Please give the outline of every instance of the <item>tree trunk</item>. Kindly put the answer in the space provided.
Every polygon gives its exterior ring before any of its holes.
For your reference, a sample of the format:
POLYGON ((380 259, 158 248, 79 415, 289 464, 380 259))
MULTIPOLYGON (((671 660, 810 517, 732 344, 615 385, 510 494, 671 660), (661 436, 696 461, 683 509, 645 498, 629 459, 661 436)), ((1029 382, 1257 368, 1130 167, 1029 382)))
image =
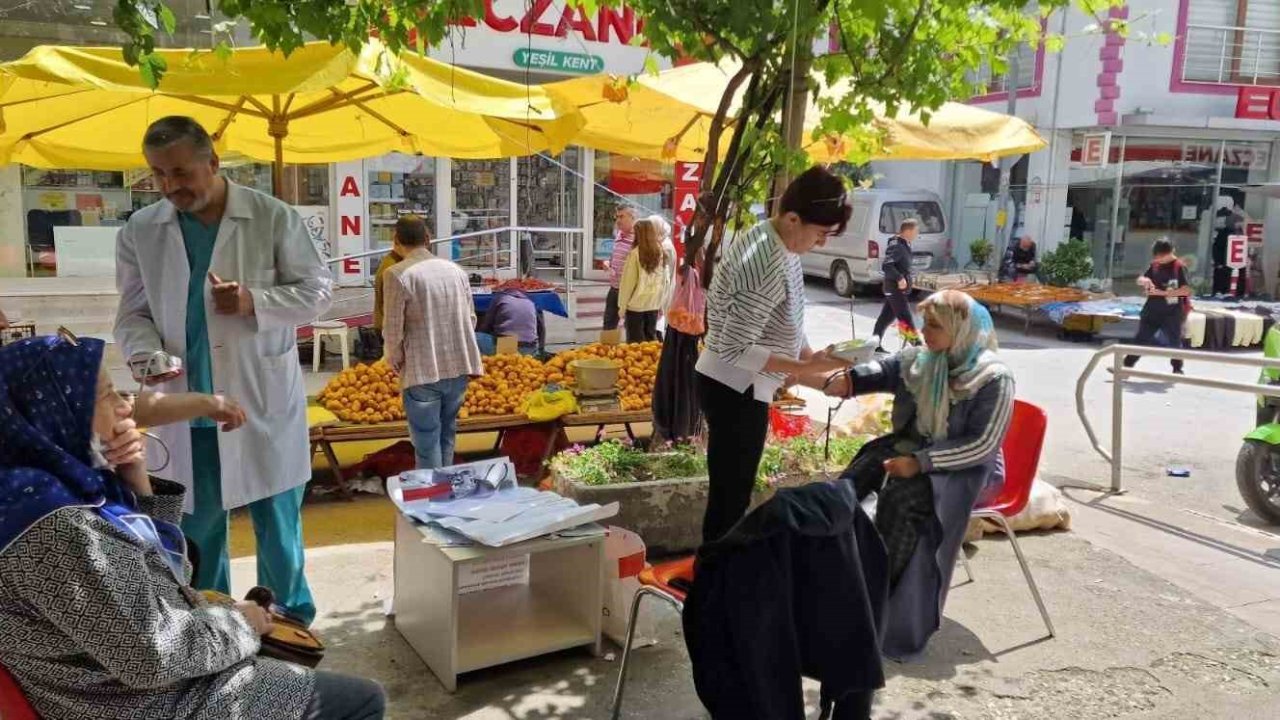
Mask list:
MULTIPOLYGON (((783 107, 782 124, 782 135, 789 151, 801 150, 807 139, 804 132, 805 118, 810 92, 810 78, 813 61, 812 49, 806 42, 796 42, 794 64, 788 63, 786 74, 787 88, 787 99, 783 107)), ((784 164, 774 178, 771 207, 776 214, 783 193, 793 177, 789 167, 784 164)))

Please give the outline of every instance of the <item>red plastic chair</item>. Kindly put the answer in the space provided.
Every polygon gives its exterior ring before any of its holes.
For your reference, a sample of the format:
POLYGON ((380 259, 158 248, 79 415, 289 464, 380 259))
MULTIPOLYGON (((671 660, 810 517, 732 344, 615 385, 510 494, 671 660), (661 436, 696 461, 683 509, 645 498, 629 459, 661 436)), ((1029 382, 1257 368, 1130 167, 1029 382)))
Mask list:
MULTIPOLYGON (((1055 636, 1054 627, 1014 532, 1007 519, 1018 514, 1027 506, 1042 450, 1047 426, 1046 413, 1038 406, 1016 399, 1009 429, 1002 446, 1005 464, 1005 479, 1003 488, 994 501, 973 510, 971 517, 990 520, 1001 527, 1013 548, 1035 602, 1051 637, 1055 636)), ((959 555, 971 583, 973 577, 967 558, 962 550, 959 555)))
POLYGON ((619 718, 629 659, 632 648, 637 617, 642 599, 646 597, 652 597, 666 602, 682 613, 687 592, 672 585, 672 581, 680 581, 687 587, 692 583, 694 576, 694 556, 684 558, 648 567, 641 572, 638 578, 641 586, 635 593, 630 611, 620 670, 615 692, 611 717, 615 720, 619 718))
POLYGON ((0 665, 0 717, 4 720, 40 720, 39 716, 31 706, 18 683, 4 668, 0 665))

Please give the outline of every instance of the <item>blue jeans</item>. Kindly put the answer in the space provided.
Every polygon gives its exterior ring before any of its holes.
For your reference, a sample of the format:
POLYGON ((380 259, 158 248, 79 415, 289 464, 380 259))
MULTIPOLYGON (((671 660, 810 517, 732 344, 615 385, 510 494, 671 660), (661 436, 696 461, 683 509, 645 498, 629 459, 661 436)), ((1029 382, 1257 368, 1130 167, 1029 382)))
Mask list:
POLYGON ((378 683, 353 676, 317 670, 314 677, 314 687, 312 696, 304 713, 303 720, 382 720, 385 715, 386 694, 378 683))
POLYGON ((465 375, 432 383, 409 387, 403 391, 404 406, 418 469, 437 468, 453 464, 456 430, 456 421, 469 380, 465 375))

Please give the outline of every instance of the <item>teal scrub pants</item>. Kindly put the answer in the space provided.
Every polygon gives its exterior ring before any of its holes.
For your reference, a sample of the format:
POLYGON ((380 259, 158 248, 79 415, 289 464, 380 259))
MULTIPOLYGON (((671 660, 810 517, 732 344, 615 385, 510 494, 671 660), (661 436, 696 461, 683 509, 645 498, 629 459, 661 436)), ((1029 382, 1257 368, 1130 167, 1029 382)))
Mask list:
MULTIPOLYGON (((287 613, 309 624, 316 615, 315 603, 304 575, 304 549, 300 512, 306 486, 299 486, 248 505, 255 533, 257 552, 257 584, 273 590, 277 602, 287 613)), ((223 508, 221 492, 221 474, 217 428, 192 427, 192 444, 194 512, 183 517, 182 530, 199 550, 200 565, 193 587, 230 594, 228 538, 228 512, 223 508)))

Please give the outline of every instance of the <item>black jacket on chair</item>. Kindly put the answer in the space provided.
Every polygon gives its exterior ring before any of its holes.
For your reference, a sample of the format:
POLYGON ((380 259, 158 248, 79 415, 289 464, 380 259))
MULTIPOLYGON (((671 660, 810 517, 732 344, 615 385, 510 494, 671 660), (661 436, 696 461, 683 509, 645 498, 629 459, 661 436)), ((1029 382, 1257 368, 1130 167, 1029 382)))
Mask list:
POLYGON ((698 696, 714 718, 726 720, 801 720, 805 717, 801 678, 805 676, 821 681, 823 699, 852 702, 853 694, 868 695, 884 685, 879 636, 887 594, 887 561, 883 543, 848 482, 835 481, 782 490, 742 520, 727 536, 700 549, 694 581, 683 611, 683 623, 698 696))

